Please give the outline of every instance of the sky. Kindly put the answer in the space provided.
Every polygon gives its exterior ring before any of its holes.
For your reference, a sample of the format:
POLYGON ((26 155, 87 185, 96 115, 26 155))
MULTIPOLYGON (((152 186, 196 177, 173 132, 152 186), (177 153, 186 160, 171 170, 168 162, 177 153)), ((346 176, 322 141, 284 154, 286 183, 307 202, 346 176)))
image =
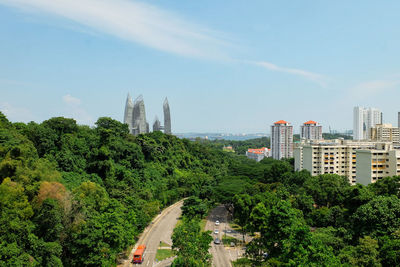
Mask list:
POLYGON ((291 123, 297 133, 301 124, 309 120, 318 121, 323 127, 323 131, 352 129, 352 112, 354 106, 376 107, 383 112, 384 122, 397 126, 397 113, 400 109, 400 16, 400 1, 345 0, 323 1, 215 0, 191 1, 165 0, 161 1, 103 0, 0 0, 0 110, 13 122, 41 121, 57 116, 72 117, 80 124, 93 125, 99 117, 107 116, 122 121, 127 93, 135 97, 143 95, 148 123, 152 124, 156 115, 162 120, 162 106, 165 96, 169 99, 173 132, 269 133, 271 124, 282 119, 291 123))

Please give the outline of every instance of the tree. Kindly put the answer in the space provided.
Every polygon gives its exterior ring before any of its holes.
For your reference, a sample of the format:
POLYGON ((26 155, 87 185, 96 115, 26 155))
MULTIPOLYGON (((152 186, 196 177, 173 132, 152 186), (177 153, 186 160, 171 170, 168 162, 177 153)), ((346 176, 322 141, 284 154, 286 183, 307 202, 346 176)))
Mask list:
POLYGON ((33 215, 33 211, 27 197, 24 193, 23 187, 19 183, 12 182, 10 178, 5 178, 0 186, 0 260, 6 262, 11 265, 15 264, 16 265, 32 257, 29 253, 31 250, 31 244, 30 239, 35 237, 32 233, 34 226, 30 219, 33 215))
POLYGON ((252 198, 247 194, 241 194, 239 195, 235 195, 233 199, 234 211, 234 216, 239 226, 241 227, 242 231, 243 238, 243 242, 246 241, 244 237, 246 233, 246 229, 250 221, 250 216, 253 205, 252 198))
POLYGON ((400 228, 400 200, 395 196, 378 196, 373 199, 369 202, 359 207, 352 217, 353 220, 354 230, 358 237, 359 236, 369 235, 374 237, 387 235, 392 233, 400 228))
POLYGON ((63 218, 64 214, 62 209, 57 201, 50 198, 46 198, 37 209, 34 216, 33 221, 36 225, 35 231, 36 235, 41 237, 44 241, 48 242, 52 242, 60 240, 60 235, 64 228, 63 223, 63 218))
POLYGON ((382 263, 383 266, 399 266, 400 262, 400 230, 397 230, 389 236, 385 236, 383 237, 381 242, 382 244, 380 252, 380 256, 382 263))
POLYGON ((209 260, 211 259, 211 255, 209 253, 210 244, 213 239, 210 235, 210 231, 204 232, 200 231, 199 221, 193 220, 185 220, 183 223, 174 229, 172 237, 173 244, 172 247, 176 252, 178 257, 171 266, 205 266, 209 264, 209 260))
POLYGON ((350 187, 348 180, 346 177, 333 174, 322 174, 324 175, 312 176, 303 184, 308 194, 312 196, 317 205, 322 206, 328 206, 341 205, 344 201, 346 197, 347 192, 350 187))
POLYGON ((112 119, 113 118, 105 117, 101 117, 96 121, 95 125, 97 126, 96 130, 100 137, 100 139, 102 143, 106 143, 110 141, 110 139, 117 137, 125 137, 128 135, 129 131, 128 125, 112 119))
POLYGON ((280 200, 268 210, 264 204, 260 203, 256 205, 251 214, 251 219, 260 232, 260 238, 256 238, 252 242, 250 253, 255 259, 262 260, 262 252, 267 252, 268 256, 267 261, 271 264, 277 263, 292 266, 298 265, 303 266, 315 265, 318 266, 333 266, 337 264, 338 260, 334 255, 331 248, 327 247, 321 242, 312 239, 309 227, 305 223, 300 211, 292 208, 289 201, 284 200, 280 200))
POLYGON ((198 197, 193 196, 184 200, 184 201, 183 205, 181 209, 182 211, 182 215, 186 217, 190 220, 195 218, 202 219, 206 214, 208 210, 207 203, 206 203, 198 197))
POLYGON ((395 176, 391 177, 386 177, 382 179, 368 185, 368 188, 377 195, 383 195, 387 196, 392 195, 399 196, 400 190, 400 176, 395 176))
POLYGON ((341 263, 345 265, 362 266, 374 266, 378 267, 381 266, 378 253, 378 241, 368 236, 359 239, 359 243, 356 247, 348 246, 343 249, 340 253, 339 256, 341 263))

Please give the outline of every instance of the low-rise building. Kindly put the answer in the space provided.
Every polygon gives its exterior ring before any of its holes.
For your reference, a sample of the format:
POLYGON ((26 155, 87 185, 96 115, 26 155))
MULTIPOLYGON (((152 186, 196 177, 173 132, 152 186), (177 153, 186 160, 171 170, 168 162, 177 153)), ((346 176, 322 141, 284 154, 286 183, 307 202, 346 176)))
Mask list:
POLYGON ((263 158, 268 157, 269 157, 270 151, 268 148, 264 147, 263 148, 257 149, 248 149, 246 152, 246 154, 247 158, 255 160, 258 162, 262 160, 263 158))

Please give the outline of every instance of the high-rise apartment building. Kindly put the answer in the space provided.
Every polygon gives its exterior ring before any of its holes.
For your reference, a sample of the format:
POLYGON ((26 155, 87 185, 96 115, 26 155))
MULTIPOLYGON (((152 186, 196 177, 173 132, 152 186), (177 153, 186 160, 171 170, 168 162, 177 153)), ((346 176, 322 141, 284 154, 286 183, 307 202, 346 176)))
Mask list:
POLYGON ((306 122, 300 127, 300 138, 308 139, 313 140, 321 140, 322 138, 322 126, 318 125, 318 123, 314 121, 311 120, 306 122))
POLYGON ((375 126, 371 128, 370 137, 371 141, 390 142, 399 143, 400 131, 398 127, 393 127, 392 124, 376 124, 375 126))
POLYGON ((400 112, 398 112, 398 128, 400 128, 400 112))
POLYGON ((281 120, 274 123, 271 127, 271 148, 272 158, 276 159, 287 158, 293 157, 293 127, 287 121, 281 120))
POLYGON ((354 107, 353 114, 353 140, 368 140, 370 137, 370 129, 376 125, 382 123, 382 112, 376 108, 372 108, 354 107))

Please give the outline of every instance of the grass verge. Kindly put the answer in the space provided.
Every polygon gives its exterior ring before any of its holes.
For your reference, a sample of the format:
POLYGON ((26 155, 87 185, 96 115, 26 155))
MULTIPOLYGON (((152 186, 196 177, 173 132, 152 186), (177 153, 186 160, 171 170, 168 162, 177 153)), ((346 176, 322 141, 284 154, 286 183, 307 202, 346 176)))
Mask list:
POLYGON ((236 267, 242 267, 255 266, 253 265, 254 263, 249 259, 245 258, 241 258, 237 260, 232 262, 233 266, 236 267))
POLYGON ((162 241, 160 241, 159 247, 170 247, 172 246, 162 241))
POLYGON ((175 255, 173 250, 169 249, 157 249, 156 258, 157 261, 161 261, 167 258, 171 257, 175 255))

